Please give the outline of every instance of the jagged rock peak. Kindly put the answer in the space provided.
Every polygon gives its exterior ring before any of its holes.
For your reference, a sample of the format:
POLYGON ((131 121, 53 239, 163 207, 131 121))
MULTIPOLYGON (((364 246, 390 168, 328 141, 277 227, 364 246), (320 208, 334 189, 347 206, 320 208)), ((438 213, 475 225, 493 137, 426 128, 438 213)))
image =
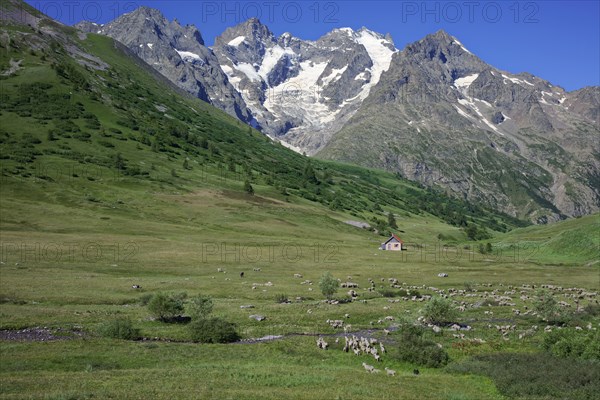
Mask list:
POLYGON ((275 41, 274 35, 266 25, 262 24, 258 18, 251 18, 235 26, 226 29, 225 32, 216 38, 215 42, 215 46, 227 45, 232 42, 236 43, 236 39, 243 40, 247 42, 271 42, 275 41))

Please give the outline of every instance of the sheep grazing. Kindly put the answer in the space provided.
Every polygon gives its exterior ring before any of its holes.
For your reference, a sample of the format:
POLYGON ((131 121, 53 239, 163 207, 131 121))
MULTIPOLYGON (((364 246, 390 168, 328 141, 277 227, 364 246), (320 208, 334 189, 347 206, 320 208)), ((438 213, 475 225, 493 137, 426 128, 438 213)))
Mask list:
POLYGON ((375 372, 375 368, 371 365, 369 365, 363 362, 362 365, 366 371, 370 373, 374 373, 375 372))
POLYGON ((253 271, 256 272, 261 272, 261 268, 253 268, 253 271))
POLYGON ((132 285, 132 288, 135 289, 141 289, 141 286, 139 285, 132 285))
POLYGON ((358 284, 353 282, 344 282, 339 285, 343 288, 358 288, 358 284))
POLYGON ((348 296, 352 297, 353 298, 357 297, 358 295, 356 291, 352 290, 351 290, 347 292, 348 296))
POLYGON ((440 273, 436 276, 440 277, 444 277, 442 278, 448 277, 448 274, 446 273, 440 273))
POLYGON ((222 273, 220 272, 224 272, 225 271, 221 268, 217 268, 217 272, 222 273))
POLYGON ((328 343, 321 337, 320 336, 317 340, 317 347, 324 350, 327 350, 328 346, 328 343))
POLYGON ((337 329, 338 328, 342 328, 344 324, 345 323, 341 320, 329 320, 329 319, 325 322, 327 323, 332 327, 337 329))
POLYGON ((244 272, 242 272, 244 271, 240 272, 240 278, 244 278, 244 272))
POLYGON ((300 274, 296 273, 294 274, 294 278, 302 278, 304 277, 300 274))
POLYGON ((419 375, 420 373, 421 372, 417 369, 414 369, 413 372, 414 375, 419 375))
POLYGON ((380 345, 380 349, 382 353, 386 353, 385 347, 384 347, 383 343, 380 342, 379 345, 380 345))
POLYGON ((385 366, 385 370, 387 374, 387 375, 391 376, 395 376, 396 372, 395 370, 392 370, 386 367, 385 366))

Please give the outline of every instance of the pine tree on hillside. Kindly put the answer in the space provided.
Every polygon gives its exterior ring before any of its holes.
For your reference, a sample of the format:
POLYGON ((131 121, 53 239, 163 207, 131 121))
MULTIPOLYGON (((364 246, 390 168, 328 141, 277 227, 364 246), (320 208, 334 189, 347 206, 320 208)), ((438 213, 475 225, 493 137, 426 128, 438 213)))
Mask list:
POLYGON ((252 195, 254 195, 254 190, 249 180, 246 180, 244 183, 244 190, 247 194, 252 195))

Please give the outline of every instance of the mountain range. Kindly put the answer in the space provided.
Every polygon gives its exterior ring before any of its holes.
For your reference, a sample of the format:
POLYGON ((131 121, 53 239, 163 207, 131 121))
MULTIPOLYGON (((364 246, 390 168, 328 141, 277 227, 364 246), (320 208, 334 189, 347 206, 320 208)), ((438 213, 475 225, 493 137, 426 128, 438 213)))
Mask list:
POLYGON ((82 31, 107 35, 119 41, 180 88, 234 116, 294 150, 318 157, 387 170, 429 186, 439 186, 458 197, 488 205, 515 216, 541 223, 598 211, 600 206, 600 90, 596 86, 570 92, 528 73, 514 74, 494 68, 473 54, 456 38, 443 31, 429 35, 399 51, 389 35, 382 35, 363 28, 357 31, 347 28, 336 29, 315 41, 302 40, 289 33, 276 36, 257 19, 251 19, 228 29, 215 39, 214 46, 208 48, 196 27, 167 20, 158 10, 142 7, 103 26, 83 21, 75 26, 82 31))

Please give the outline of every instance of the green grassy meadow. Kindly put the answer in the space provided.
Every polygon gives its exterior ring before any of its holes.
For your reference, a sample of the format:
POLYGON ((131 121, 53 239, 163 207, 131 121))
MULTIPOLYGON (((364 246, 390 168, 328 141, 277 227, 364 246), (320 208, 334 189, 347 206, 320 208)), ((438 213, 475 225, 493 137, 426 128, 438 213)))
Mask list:
MULTIPOLYGON (((560 327, 574 336, 599 329, 600 315, 582 309, 597 306, 600 281, 598 214, 537 227, 485 208, 463 202, 384 172, 307 158, 291 152, 216 109, 177 91, 104 37, 92 35, 82 38, 64 26, 54 38, 25 26, 3 25, 0 31, 12 40, 0 40, 0 70, 19 58, 22 68, 0 80, 0 262, 0 399, 440 399, 569 398, 569 393, 555 395, 541 383, 515 395, 488 375, 456 367, 474 365, 473 357, 502 354, 541 354, 547 322, 530 313, 536 286, 553 285, 553 293, 574 316, 560 327), (211 295, 215 304, 214 314, 235 323, 243 341, 229 344, 193 344, 186 324, 166 323, 152 318, 143 300, 158 292, 211 295), (473 327, 468 331, 434 333, 429 327, 425 336, 446 350, 451 360, 446 368, 426 368, 398 359, 399 347, 403 345, 397 326, 419 322, 430 295, 447 294, 458 311, 457 322, 473 327), (376 363, 370 356, 342 352, 344 330, 331 327, 326 320, 343 320, 348 331, 384 340, 388 351, 376 367, 396 369, 396 376, 366 373, 360 363, 376 363), (326 303, 317 283, 326 270, 342 282, 357 282, 358 299, 348 303, 347 289, 338 289, 338 304, 326 303), (105 321, 128 316, 139 330, 143 340, 104 339, 97 330, 105 321), (372 230, 355 228, 344 221, 364 221, 398 233, 406 242, 407 252, 387 252, 377 249, 386 237, 372 230), (67 43, 98 57, 109 66, 97 69, 77 63, 67 43), (29 339, 19 331, 33 328, 55 333, 52 340, 29 339), (472 241, 466 234, 466 226, 474 226, 488 238, 472 241), (382 292, 401 288, 413 294, 384 297, 382 292), (331 344, 327 351, 317 349, 316 338, 321 335, 331 344), (398 228, 385 227, 388 213, 393 213, 398 228), (515 326, 504 336, 495 325, 515 326), (492 253, 482 254, 478 245, 492 245, 492 253), (270 335, 283 336, 271 341, 252 340, 270 335), (513 305, 501 305, 497 298, 506 296, 513 305), (244 191, 245 182, 251 183, 254 195, 244 191), (277 303, 278 294, 289 298, 289 303, 277 303), (397 278, 399 288, 391 288, 389 278, 397 278), (254 313, 267 317, 260 322, 250 318, 254 313)), ((575 398, 593 398, 587 391, 575 398)))

